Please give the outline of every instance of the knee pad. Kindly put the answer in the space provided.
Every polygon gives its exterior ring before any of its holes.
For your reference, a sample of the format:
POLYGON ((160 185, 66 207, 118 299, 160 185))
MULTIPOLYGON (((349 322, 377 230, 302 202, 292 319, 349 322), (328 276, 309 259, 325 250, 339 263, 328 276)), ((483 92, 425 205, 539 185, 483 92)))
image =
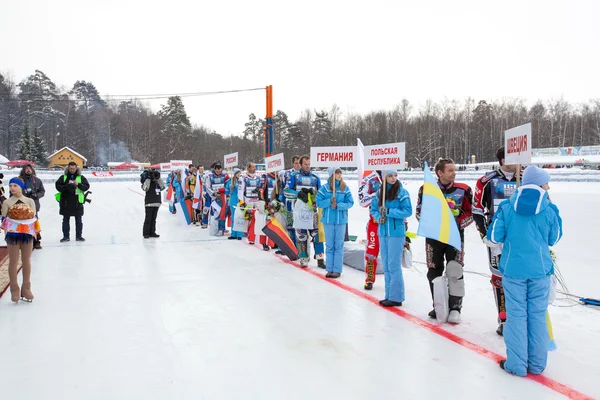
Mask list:
POLYGON ((465 291, 463 273, 463 268, 461 264, 453 260, 449 262, 446 266, 446 271, 445 273, 448 280, 448 291, 450 296, 465 297, 465 291))

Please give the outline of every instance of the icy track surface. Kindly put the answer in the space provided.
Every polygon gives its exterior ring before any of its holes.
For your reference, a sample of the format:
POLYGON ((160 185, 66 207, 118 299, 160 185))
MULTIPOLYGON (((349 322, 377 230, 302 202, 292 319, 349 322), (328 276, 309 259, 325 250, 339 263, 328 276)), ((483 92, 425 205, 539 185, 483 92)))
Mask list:
MULTIPOLYGON (((33 304, 12 304, 8 293, 0 301, 0 388, 5 399, 281 399, 550 399, 566 397, 534 380, 514 377, 502 371, 492 359, 452 341, 345 289, 289 264, 247 242, 208 237, 208 230, 183 225, 162 206, 157 223, 159 239, 143 239, 141 231, 145 211, 139 183, 130 183, 92 183, 93 200, 84 217, 84 243, 61 243, 61 222, 52 184, 46 184, 47 194, 42 203, 43 250, 33 253, 33 304)), ((599 298, 600 271, 597 265, 597 237, 594 226, 600 224, 599 185, 592 183, 551 183, 551 197, 563 213, 565 237, 555 250, 570 292, 583 296, 599 298)), ((600 398, 600 311, 560 298, 550 309, 558 350, 551 353, 544 376, 594 398, 600 398)), ((504 340, 497 336, 494 300, 489 282, 485 249, 473 226, 466 231, 466 291, 461 326, 442 325, 443 329, 504 357, 504 340)), ((426 321, 431 306, 424 262, 424 239, 412 242, 416 269, 404 270, 407 297, 402 310, 426 321)), ((368 211, 357 206, 350 210, 350 233, 363 238, 368 211)), ((362 293, 364 274, 345 266, 339 282, 362 293)), ((372 297, 383 299, 383 276, 378 274, 372 297)), ((420 182, 406 182, 414 207, 420 182)), ((324 275, 313 260, 308 269, 324 275)), ((412 217, 409 229, 416 232, 417 224, 412 217)), ((356 192, 356 181, 348 183, 356 192)))

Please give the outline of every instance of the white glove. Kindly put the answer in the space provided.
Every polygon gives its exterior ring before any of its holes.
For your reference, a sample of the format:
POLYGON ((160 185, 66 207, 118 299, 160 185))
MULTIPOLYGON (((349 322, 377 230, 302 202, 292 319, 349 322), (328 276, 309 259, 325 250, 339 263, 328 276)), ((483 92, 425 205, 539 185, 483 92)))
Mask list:
POLYGON ((483 237, 482 240, 483 242, 487 247, 494 248, 498 247, 501 244, 494 243, 487 238, 488 237, 483 237))

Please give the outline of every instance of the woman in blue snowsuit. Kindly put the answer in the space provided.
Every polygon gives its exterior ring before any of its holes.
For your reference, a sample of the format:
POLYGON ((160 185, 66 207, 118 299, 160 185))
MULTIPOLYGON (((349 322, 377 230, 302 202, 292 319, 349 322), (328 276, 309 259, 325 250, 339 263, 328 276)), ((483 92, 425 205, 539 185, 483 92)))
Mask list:
MULTIPOLYGON (((239 197, 238 193, 239 185, 238 185, 241 174, 241 170, 238 168, 234 168, 232 178, 226 181, 225 186, 225 193, 228 198, 228 204, 230 211, 231 216, 231 220, 235 223, 235 217, 236 209, 239 205, 239 197)), ((230 240, 235 240, 233 239, 241 240, 244 236, 245 233, 233 230, 233 223, 232 225, 231 235, 227 238, 230 240)), ((243 212, 242 210, 237 212, 243 212)))
POLYGON ((331 278, 339 278, 342 271, 344 248, 344 240, 346 228, 348 221, 348 209, 354 205, 354 201, 350 190, 342 179, 342 172, 341 168, 331 167, 328 168, 329 178, 326 184, 322 185, 318 192, 316 197, 317 207, 322 209, 322 214, 321 221, 324 225, 326 244, 326 268, 327 272, 326 277, 331 278))
POLYGON ((406 238, 405 224, 404 220, 412 215, 412 207, 408 191, 403 188, 397 177, 397 171, 384 171, 386 184, 380 187, 370 206, 370 214, 379 224, 378 231, 381 257, 384 268, 385 292, 385 298, 378 303, 386 307, 401 306, 405 298, 405 292, 401 264, 401 258, 406 238), (385 200, 383 202, 383 192, 386 187, 385 200))
POLYGON ((528 166, 524 173, 521 187, 507 200, 501 203, 484 240, 490 248, 504 242, 499 268, 503 275, 502 283, 505 295, 507 318, 503 333, 507 352, 507 359, 500 362, 500 367, 510 373, 520 376, 526 376, 527 372, 540 375, 546 367, 549 336, 546 319, 551 281, 551 276, 554 272, 553 263, 549 248, 558 242, 562 235, 562 221, 557 207, 550 202, 548 195, 550 176, 546 171, 535 166, 528 166))

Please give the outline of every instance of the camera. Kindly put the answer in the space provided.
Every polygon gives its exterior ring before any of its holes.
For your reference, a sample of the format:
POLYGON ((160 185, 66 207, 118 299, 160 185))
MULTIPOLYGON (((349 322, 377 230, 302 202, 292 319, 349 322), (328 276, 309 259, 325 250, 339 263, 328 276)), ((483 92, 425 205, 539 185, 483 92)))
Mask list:
POLYGON ((92 199, 88 199, 88 195, 92 194, 92 192, 91 191, 87 191, 84 195, 84 202, 87 203, 91 203, 92 201, 92 199))
POLYGON ((159 171, 157 170, 153 170, 152 173, 152 179, 156 180, 160 179, 161 175, 159 171))

